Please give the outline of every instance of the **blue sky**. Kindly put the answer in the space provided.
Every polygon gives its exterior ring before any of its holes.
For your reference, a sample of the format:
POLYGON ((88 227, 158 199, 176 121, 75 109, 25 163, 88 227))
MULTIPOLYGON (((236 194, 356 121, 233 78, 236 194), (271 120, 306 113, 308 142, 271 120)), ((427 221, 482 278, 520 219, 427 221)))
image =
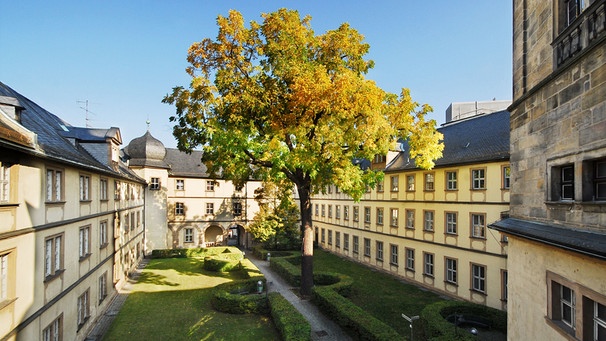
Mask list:
POLYGON ((375 61, 375 67, 367 76, 385 90, 396 93, 403 87, 409 88, 415 102, 430 104, 435 110, 431 117, 443 124, 445 110, 451 102, 498 100, 511 100, 512 48, 512 0, 436 0, 422 1, 404 0, 374 1, 342 0, 306 1, 264 0, 167 1, 153 0, 105 1, 22 1, 0 0, 2 10, 0 14, 0 81, 9 86, 74 126, 87 126, 84 100, 88 100, 88 125, 105 129, 114 125, 120 128, 125 146, 133 139, 144 134, 147 128, 146 119, 151 121, 150 132, 168 147, 176 146, 169 117, 174 114, 174 108, 160 101, 176 85, 188 86, 186 54, 190 45, 207 37, 215 38, 217 34, 216 17, 234 8, 243 13, 246 22, 261 21, 260 15, 283 7, 298 10, 301 15, 311 15, 313 30, 319 35, 346 22, 364 35, 371 48, 367 58, 375 61))

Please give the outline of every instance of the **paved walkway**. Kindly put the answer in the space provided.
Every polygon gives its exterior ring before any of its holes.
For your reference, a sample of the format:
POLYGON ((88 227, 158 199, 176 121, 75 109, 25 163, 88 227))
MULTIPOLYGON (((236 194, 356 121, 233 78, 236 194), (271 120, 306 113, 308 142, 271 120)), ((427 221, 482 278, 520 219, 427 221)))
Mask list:
POLYGON ((254 257, 247 257, 264 275, 268 284, 268 292, 279 292, 285 298, 310 322, 312 331, 312 340, 323 341, 331 341, 336 340, 341 341, 352 340, 352 338, 348 335, 334 322, 321 313, 317 307, 308 300, 299 298, 293 291, 293 287, 276 274, 271 269, 267 261, 257 259, 254 257))
MULTIPOLYGON (((312 331, 312 340, 317 341, 344 341, 353 340, 339 326, 320 312, 319 309, 308 300, 302 299, 295 295, 291 286, 279 276, 272 271, 267 261, 260 260, 253 257, 249 257, 250 260, 264 275, 268 284, 268 292, 280 292, 310 323, 312 331)), ((149 259, 143 259, 131 277, 113 298, 105 314, 98 319, 95 325, 88 335, 85 341, 100 341, 108 330, 124 303, 133 286, 137 281, 143 268, 148 264, 149 259)))

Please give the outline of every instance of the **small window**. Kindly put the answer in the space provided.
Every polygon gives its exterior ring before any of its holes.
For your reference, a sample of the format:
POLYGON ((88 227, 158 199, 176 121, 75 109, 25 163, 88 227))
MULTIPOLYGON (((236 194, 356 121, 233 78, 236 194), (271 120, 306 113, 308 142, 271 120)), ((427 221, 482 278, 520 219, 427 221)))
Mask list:
POLYGON ((215 181, 211 180, 207 180, 206 183, 206 191, 213 192, 215 189, 215 181))
POLYGON ((107 296, 107 290, 108 285, 107 278, 107 272, 104 272, 99 278, 99 289, 98 296, 99 303, 100 305, 107 296))
POLYGON ((332 230, 328 230, 328 245, 332 245, 333 243, 332 234, 332 230))
POLYGON ((359 208, 358 206, 354 206, 353 209, 353 220, 354 222, 358 222, 359 220, 359 208))
POLYGON ((477 238, 485 238, 486 223, 485 222, 485 214, 471 214, 471 218, 472 224, 471 228, 472 230, 472 237, 477 238))
POLYGON ((340 232, 336 231, 335 234, 335 244, 336 248, 340 248, 341 247, 340 232))
POLYGON ((349 206, 343 206, 343 216, 344 220, 349 220, 349 206))
POLYGON ((510 189, 510 184, 511 170, 510 166, 506 166, 502 167, 502 188, 505 189, 510 189))
POLYGON ((322 204, 321 207, 321 216, 324 217, 325 217, 326 207, 325 209, 325 204, 322 204))
POLYGON ((376 216, 377 214, 376 221, 377 225, 383 225, 384 208, 377 208, 376 211, 376 216))
POLYGON ((383 261, 383 242, 381 241, 376 241, 376 260, 379 261, 383 261))
POLYGON ((574 200, 574 165, 566 165, 561 168, 561 174, 560 172, 561 180, 561 200, 574 200))
POLYGON ((332 218, 332 205, 329 204, 328 207, 328 218, 332 218))
POLYGON ((178 203, 175 203, 175 215, 184 215, 185 213, 185 208, 184 203, 180 202, 176 202, 178 203))
POLYGON ((319 204, 315 204, 315 215, 318 216, 319 214, 319 204))
MULTIPOLYGON (((114 180, 114 200, 120 200, 121 198, 121 185, 120 181, 116 180, 114 180)), ((151 185, 150 188, 151 190, 151 185)))
POLYGON ((357 236, 353 236, 353 242, 352 240, 353 246, 353 252, 354 254, 358 254, 359 252, 359 237, 357 236))
POLYGON ((89 294, 89 290, 86 290, 82 295, 78 297, 77 304, 77 320, 78 330, 80 330, 89 318, 90 314, 90 309, 89 305, 90 299, 89 294))
POLYGON ((214 203, 206 203, 206 214, 209 215, 213 215, 214 213, 214 203))
POLYGON ((424 275, 430 276, 433 277, 434 275, 434 256, 433 254, 424 252, 423 254, 424 256, 424 275))
POLYGON ((415 227, 415 211, 411 209, 407 209, 406 211, 405 209, 406 219, 406 228, 409 229, 414 229, 415 227))
POLYGON ((458 189, 457 184, 457 172, 455 171, 450 171, 446 172, 446 190, 456 190, 458 189))
POLYGON ((184 231, 184 242, 187 243, 193 243, 194 239, 194 232, 193 228, 185 228, 184 231))
POLYGON ((234 202, 232 206, 233 206, 233 215, 236 216, 241 216, 242 214, 242 203, 240 202, 234 202))
POLYGON ((377 192, 384 192, 384 183, 383 181, 379 181, 377 184, 377 192))
POLYGON ((335 217, 336 219, 340 219, 341 216, 340 211, 340 205, 335 205, 335 217))
POLYGON ((99 242, 100 248, 103 248, 107 246, 109 242, 108 235, 108 222, 109 221, 105 220, 99 223, 99 242))
POLYGON ((84 259, 90 255, 90 226, 84 226, 86 227, 81 227, 79 230, 79 256, 80 260, 84 259))
POLYGON ((62 270, 63 266, 63 235, 57 235, 50 237, 46 238, 45 243, 45 263, 44 267, 45 271, 45 278, 49 278, 55 276, 62 270))
POLYGON ((364 256, 369 257, 371 256, 371 240, 367 238, 364 238, 364 256))
POLYGON ((390 244, 390 264, 394 266, 397 266, 398 264, 398 245, 394 244, 390 244))
POLYGON ((457 259, 447 258, 445 260, 446 282, 453 284, 457 284, 457 259))
POLYGON ((321 243, 325 243, 325 235, 326 233, 324 228, 322 228, 321 231, 321 243))
POLYGON ((486 290, 485 286, 486 280, 486 267, 481 265, 473 264, 472 265, 472 290, 480 292, 485 293, 486 290))
POLYGON ((9 202, 10 198, 10 165, 4 162, 0 162, 0 203, 5 203, 9 202))
POLYGON ((434 230, 434 211, 424 211, 424 231, 433 232, 434 230))
POLYGON ((62 320, 63 318, 61 314, 60 316, 51 322, 47 327, 43 329, 42 334, 42 341, 57 341, 62 340, 63 328, 63 322, 62 320))
POLYGON ((391 191, 394 192, 398 192, 399 190, 399 176, 395 175, 397 176, 392 176, 390 177, 391 183, 391 191))
POLYGON ((478 190, 485 189, 485 170, 483 169, 476 169, 472 170, 472 189, 474 190, 478 190))
POLYGON ((446 212, 445 216, 446 224, 446 233, 449 234, 457 234, 457 213, 455 212, 446 212))
POLYGON ((9 300, 15 296, 15 292, 16 280, 15 276, 9 276, 9 272, 15 272, 14 253, 12 252, 2 251, 5 253, 0 253, 0 303, 9 300))
POLYGON ((501 270, 501 300, 503 301, 507 301, 508 299, 508 271, 506 270, 501 270))
POLYGON ((406 257, 406 269, 412 271, 416 270, 415 269, 415 250, 413 249, 407 248, 405 249, 406 257))
POLYGON ((98 198, 102 201, 107 201, 108 199, 108 180, 103 178, 101 178, 100 181, 100 198, 98 198))
POLYGON ((406 190, 409 191, 415 191, 415 179, 414 175, 409 175, 406 177, 407 181, 407 185, 406 190))
POLYGON ((184 189, 184 179, 176 179, 175 189, 179 191, 183 191, 184 189))
POLYGON ((595 200, 603 201, 606 200, 606 159, 595 161, 595 174, 594 179, 595 196, 595 200))
POLYGON ((63 171, 55 169, 47 169, 46 188, 46 202, 59 202, 63 200, 64 185, 63 184, 64 180, 63 176, 63 171))
POLYGON ((390 226, 393 227, 398 227, 398 217, 399 213, 397 208, 391 208, 390 211, 390 226))
POLYGON ((343 234, 343 249, 347 251, 349 250, 349 234, 343 234))
POLYGON ((434 191, 435 189, 435 181, 434 174, 432 173, 427 173, 425 174, 424 175, 424 190, 427 191, 434 191))
POLYGON ((371 208, 369 207, 365 207, 364 210, 364 221, 366 224, 370 224, 371 222, 371 208))
POLYGON ((150 190, 160 190, 160 179, 157 177, 152 177, 151 180, 150 186, 150 190))

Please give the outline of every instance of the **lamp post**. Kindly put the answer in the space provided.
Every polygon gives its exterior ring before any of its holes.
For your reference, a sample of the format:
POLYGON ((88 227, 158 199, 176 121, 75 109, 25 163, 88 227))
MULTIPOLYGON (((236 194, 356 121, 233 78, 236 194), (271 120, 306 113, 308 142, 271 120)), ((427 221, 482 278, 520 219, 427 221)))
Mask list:
POLYGON ((409 326, 411 330, 411 335, 410 340, 413 341, 414 337, 413 332, 413 322, 418 319, 419 319, 419 316, 415 316, 409 317, 406 315, 402 313, 402 317, 409 322, 409 326))

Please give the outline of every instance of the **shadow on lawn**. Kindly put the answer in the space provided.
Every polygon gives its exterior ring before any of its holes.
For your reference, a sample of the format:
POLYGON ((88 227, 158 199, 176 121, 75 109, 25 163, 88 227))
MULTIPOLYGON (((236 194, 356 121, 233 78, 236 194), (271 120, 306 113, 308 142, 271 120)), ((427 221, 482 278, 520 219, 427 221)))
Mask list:
POLYGON ((165 280, 166 276, 165 276, 150 272, 142 272, 138 280, 139 284, 140 283, 159 285, 173 286, 178 286, 181 284, 173 282, 172 282, 165 280))

